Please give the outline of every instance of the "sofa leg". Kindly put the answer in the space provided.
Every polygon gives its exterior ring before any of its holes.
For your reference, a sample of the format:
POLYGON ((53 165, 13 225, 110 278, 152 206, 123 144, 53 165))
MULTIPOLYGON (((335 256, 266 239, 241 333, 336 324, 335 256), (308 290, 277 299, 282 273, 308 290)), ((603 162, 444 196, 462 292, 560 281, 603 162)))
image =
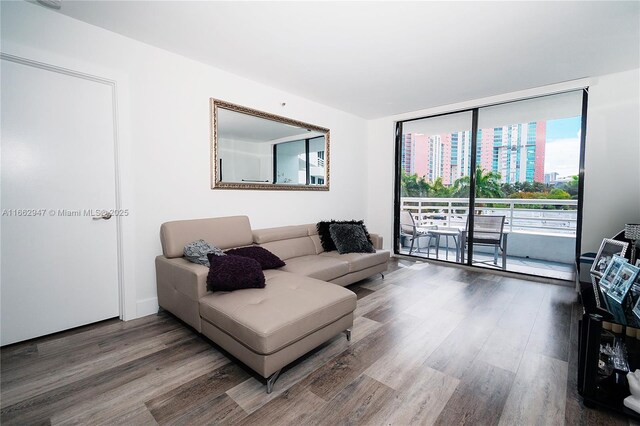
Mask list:
POLYGON ((164 311, 165 310, 161 307, 158 308, 157 316, 161 316, 164 311))
POLYGON ((351 341, 352 335, 352 330, 350 329, 346 329, 344 332, 348 341, 351 341))
POLYGON ((267 394, 273 393, 272 392, 274 384, 278 377, 281 371, 281 370, 282 369, 278 370, 270 376, 267 379, 266 386, 267 384, 267 394))
POLYGON ((381 278, 384 279, 385 277, 383 273, 381 272, 380 271, 381 278))

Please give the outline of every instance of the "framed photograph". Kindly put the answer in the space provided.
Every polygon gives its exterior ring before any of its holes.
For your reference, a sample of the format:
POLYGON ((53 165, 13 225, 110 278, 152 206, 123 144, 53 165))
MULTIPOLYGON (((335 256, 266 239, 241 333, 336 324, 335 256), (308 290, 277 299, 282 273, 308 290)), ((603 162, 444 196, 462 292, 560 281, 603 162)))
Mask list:
POLYGON ((632 311, 635 317, 640 321, 640 299, 638 299, 633 308, 632 311))
POLYGON ((631 311, 638 321, 640 322, 640 297, 636 302, 636 303, 637 304, 633 305, 633 309, 631 311))
POLYGON ((602 276, 605 272, 614 255, 624 256, 628 247, 628 243, 610 239, 603 239, 601 245, 590 270, 590 272, 598 276, 602 276))
MULTIPOLYGON (((600 275, 600 279, 599 283, 601 287, 608 291, 619 271, 622 266, 627 263, 625 258, 615 255, 612 258, 603 274, 600 275)), ((592 275, 598 276, 597 274, 593 273, 592 275)))
POLYGON ((640 269, 628 263, 624 263, 620 268, 612 283, 607 291, 608 295, 618 303, 622 303, 634 282, 640 271, 640 269))
MULTIPOLYGON (((631 293, 633 300, 634 303, 639 300, 640 300, 640 272, 637 274, 631 289, 631 293)), ((640 270, 640 266, 637 261, 635 267, 636 267, 640 270)))
POLYGON ((608 301, 610 299, 599 284, 599 278, 594 275, 590 275, 593 288, 594 296, 594 301, 596 305, 596 308, 602 311, 598 313, 605 318, 616 318, 615 315, 622 315, 622 319, 624 316, 624 311, 621 305, 612 300, 608 301))
POLYGON ((594 298, 596 305, 597 308, 606 309, 606 308, 602 306, 602 304, 600 296, 601 293, 598 281, 598 278, 594 275, 592 274, 590 275, 594 294, 594 298))

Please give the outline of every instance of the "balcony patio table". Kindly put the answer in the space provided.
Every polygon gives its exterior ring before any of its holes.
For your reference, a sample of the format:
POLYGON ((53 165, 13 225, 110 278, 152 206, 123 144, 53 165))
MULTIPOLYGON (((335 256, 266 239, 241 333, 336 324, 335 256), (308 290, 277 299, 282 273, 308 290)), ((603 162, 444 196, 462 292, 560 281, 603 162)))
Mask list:
POLYGON ((446 240, 446 258, 448 261, 449 245, 449 237, 452 237, 455 244, 456 250, 456 262, 460 262, 461 249, 460 240, 460 236, 462 235, 462 231, 458 228, 442 228, 438 229, 431 229, 426 232, 435 237, 436 243, 436 258, 439 258, 439 253, 440 239, 443 235, 446 240))

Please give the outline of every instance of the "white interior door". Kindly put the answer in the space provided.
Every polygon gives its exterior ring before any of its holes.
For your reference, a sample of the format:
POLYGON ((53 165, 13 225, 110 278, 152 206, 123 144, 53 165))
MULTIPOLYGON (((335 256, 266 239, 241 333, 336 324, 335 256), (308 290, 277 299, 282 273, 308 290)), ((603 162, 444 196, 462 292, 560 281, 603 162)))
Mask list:
POLYGON ((111 210, 116 208, 116 186, 114 144, 114 116, 112 86, 73 74, 10 61, 4 58, 1 62, 1 273, 1 344, 5 345, 105 319, 119 316, 119 304, 117 220, 115 216, 108 220, 91 218, 100 209, 111 210))

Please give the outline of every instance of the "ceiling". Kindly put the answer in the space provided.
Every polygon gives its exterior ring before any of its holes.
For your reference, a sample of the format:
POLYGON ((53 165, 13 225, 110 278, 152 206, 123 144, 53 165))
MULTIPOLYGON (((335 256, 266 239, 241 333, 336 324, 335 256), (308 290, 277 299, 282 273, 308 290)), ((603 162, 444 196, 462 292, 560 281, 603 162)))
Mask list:
POLYGON ((268 143, 281 142, 285 140, 297 140, 322 136, 324 135, 318 132, 284 123, 234 111, 219 107, 217 115, 217 134, 219 139, 228 139, 253 143, 268 143))
POLYGON ((95 1, 63 1, 60 13, 318 102, 369 119, 577 79, 640 67, 640 1, 573 2, 323 2, 95 1))

